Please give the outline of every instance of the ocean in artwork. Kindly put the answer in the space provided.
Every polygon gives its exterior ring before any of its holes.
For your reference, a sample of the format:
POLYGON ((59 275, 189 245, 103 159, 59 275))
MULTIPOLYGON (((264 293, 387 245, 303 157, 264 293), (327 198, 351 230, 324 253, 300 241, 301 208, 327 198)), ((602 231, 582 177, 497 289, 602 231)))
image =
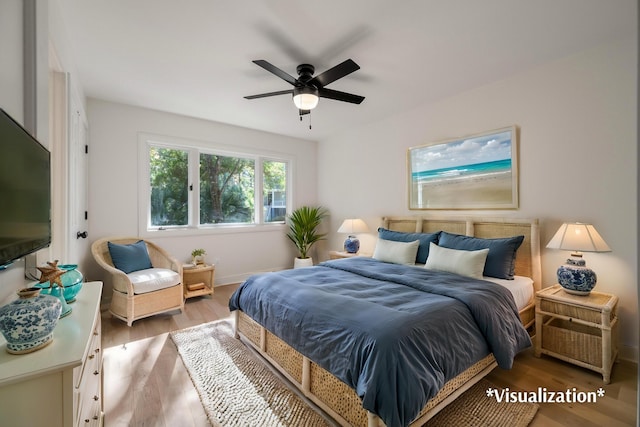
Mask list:
POLYGON ((481 175, 506 173, 511 171, 512 163, 511 158, 466 165, 421 171, 412 173, 412 179, 414 183, 434 183, 443 180, 462 179, 469 178, 474 179, 481 175))

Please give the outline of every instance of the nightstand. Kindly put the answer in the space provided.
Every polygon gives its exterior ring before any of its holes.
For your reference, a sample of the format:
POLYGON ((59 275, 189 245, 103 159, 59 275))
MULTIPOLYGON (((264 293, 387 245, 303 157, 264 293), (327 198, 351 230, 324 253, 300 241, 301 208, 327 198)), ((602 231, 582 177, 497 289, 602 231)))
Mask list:
POLYGON ((559 284, 537 291, 535 299, 536 324, 535 355, 546 354, 588 369, 601 373, 605 384, 609 384, 612 366, 617 354, 618 323, 617 314, 618 297, 607 293, 592 292, 587 296, 572 295, 565 292, 559 284))
POLYGON ((332 261, 334 259, 349 258, 358 256, 362 256, 369 257, 372 255, 361 253, 362 252, 354 253, 350 253, 343 251, 329 251, 329 257, 332 261))
POLYGON ((198 266, 191 268, 183 268, 183 290, 185 299, 205 295, 214 294, 214 277, 215 265, 209 265, 207 266, 198 266))

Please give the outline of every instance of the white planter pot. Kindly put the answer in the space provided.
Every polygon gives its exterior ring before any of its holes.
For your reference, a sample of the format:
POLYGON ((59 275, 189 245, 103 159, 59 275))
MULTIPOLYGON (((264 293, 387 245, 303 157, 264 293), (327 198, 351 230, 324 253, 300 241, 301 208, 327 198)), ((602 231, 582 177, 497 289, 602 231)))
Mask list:
POLYGON ((313 266, 313 260, 311 257, 305 258, 300 258, 296 257, 294 260, 294 269, 300 268, 309 267, 313 266))

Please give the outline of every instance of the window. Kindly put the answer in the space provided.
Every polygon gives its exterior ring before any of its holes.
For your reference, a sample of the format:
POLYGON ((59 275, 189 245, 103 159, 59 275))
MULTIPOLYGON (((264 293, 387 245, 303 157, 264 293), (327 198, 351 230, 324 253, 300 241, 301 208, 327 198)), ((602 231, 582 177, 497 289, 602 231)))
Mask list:
POLYGON ((222 226, 258 225, 284 223, 290 201, 289 180, 291 160, 258 153, 238 153, 198 146, 180 141, 167 142, 141 135, 140 139, 141 177, 140 193, 145 206, 141 206, 141 229, 149 231, 171 229, 195 229, 218 228, 222 226))
POLYGON ((287 211, 287 193, 286 189, 287 179, 286 180, 287 172, 286 163, 277 161, 264 161, 263 164, 263 217, 265 222, 284 222, 287 211))

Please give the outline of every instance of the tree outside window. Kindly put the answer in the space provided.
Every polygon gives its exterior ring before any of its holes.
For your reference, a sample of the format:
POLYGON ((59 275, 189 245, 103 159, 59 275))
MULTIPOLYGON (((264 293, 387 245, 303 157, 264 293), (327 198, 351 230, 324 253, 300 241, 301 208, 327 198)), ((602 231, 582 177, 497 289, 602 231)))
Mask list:
POLYGON ((149 152, 150 157, 151 213, 151 226, 182 226, 187 225, 189 216, 188 207, 188 152, 183 150, 155 147, 151 146, 149 152))
POLYGON ((255 162, 251 159, 247 159, 208 154, 200 154, 200 224, 239 223, 255 223, 254 208, 255 162))

